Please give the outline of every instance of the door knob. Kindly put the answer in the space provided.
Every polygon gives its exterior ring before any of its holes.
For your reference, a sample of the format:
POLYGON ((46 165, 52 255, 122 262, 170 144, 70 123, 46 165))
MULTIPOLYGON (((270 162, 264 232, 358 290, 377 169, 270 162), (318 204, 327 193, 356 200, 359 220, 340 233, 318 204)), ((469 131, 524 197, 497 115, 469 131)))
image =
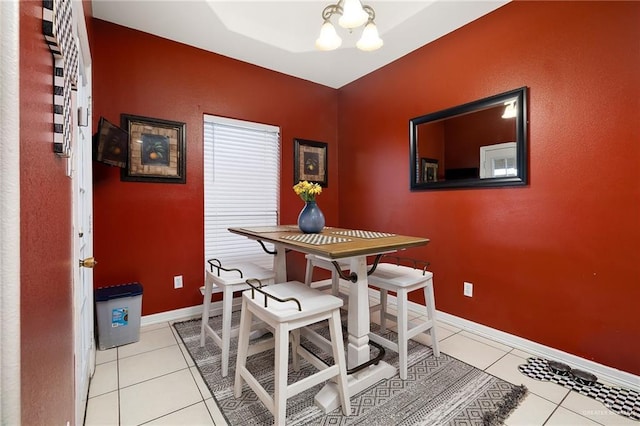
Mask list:
POLYGON ((94 257, 88 257, 84 259, 79 261, 79 265, 80 267, 93 268, 98 263, 95 259, 94 257))

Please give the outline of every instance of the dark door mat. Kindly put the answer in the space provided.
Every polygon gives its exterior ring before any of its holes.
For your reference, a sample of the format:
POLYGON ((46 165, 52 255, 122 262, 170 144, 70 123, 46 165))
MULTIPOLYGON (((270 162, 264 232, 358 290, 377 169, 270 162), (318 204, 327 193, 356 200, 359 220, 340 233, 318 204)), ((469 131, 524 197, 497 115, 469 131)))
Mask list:
POLYGON ((522 374, 537 380, 544 381, 549 381, 563 386, 579 393, 597 400, 616 413, 636 421, 640 421, 640 392, 619 387, 608 386, 601 383, 593 375, 593 380, 585 380, 584 375, 582 371, 568 368, 560 368, 557 362, 535 357, 531 357, 527 359, 527 364, 520 365, 518 368, 522 374))

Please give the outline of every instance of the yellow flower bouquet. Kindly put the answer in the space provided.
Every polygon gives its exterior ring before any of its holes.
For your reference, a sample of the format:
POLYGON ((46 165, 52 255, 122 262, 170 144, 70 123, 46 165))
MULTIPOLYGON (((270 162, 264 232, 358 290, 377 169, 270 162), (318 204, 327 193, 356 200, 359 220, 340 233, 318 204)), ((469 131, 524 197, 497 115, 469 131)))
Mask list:
POLYGON ((297 184, 293 186, 295 193, 300 196, 301 199, 306 202, 315 201, 316 195, 321 194, 322 188, 319 183, 310 182, 306 181, 301 181, 297 184))

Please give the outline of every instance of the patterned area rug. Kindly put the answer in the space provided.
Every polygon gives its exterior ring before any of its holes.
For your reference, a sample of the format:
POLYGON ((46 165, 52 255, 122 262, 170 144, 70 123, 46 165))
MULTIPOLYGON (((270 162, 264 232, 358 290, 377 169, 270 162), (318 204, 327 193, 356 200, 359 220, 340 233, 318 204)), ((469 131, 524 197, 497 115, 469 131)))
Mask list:
MULTIPOLYGON (((287 401, 287 425, 494 425, 501 424, 525 396, 527 389, 523 386, 516 386, 443 353, 438 359, 434 357, 430 348, 410 340, 408 379, 404 381, 397 376, 383 381, 351 398, 352 410, 351 416, 343 416, 339 408, 325 415, 314 403, 314 395, 321 389, 322 384, 303 392, 287 401)), ((199 345, 201 324, 200 320, 192 320, 173 324, 179 334, 227 421, 229 425, 273 425, 273 417, 246 384, 241 398, 237 399, 233 397, 233 387, 237 339, 232 339, 228 378, 223 378, 220 373, 221 350, 208 337, 204 348, 199 345)), ((269 392, 274 392, 268 383, 273 381, 273 351, 266 351, 248 358, 248 367, 269 392)), ((295 381, 317 370, 302 359, 299 373, 289 369, 289 379, 295 381)), ((387 350, 384 360, 397 367, 398 359, 397 353, 387 350)), ((215 331, 221 329, 221 316, 211 317, 209 322, 215 331)), ((234 312, 232 323, 238 325, 239 313, 234 312)), ((386 335, 395 338, 394 332, 389 331, 386 335)), ((306 347, 314 346, 309 342, 303 342, 306 347)), ((372 332, 378 325, 372 324, 372 332)))

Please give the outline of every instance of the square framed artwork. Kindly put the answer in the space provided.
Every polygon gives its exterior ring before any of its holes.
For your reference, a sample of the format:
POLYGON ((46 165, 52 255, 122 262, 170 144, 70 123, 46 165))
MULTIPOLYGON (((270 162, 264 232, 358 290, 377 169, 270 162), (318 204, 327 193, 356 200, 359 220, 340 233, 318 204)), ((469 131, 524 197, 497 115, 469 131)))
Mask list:
POLYGON ((437 182, 438 172, 438 163, 439 163, 437 159, 427 158, 421 158, 422 182, 437 182))
POLYGON ((121 180, 126 181, 143 182, 186 183, 186 151, 185 147, 186 133, 186 123, 125 114, 121 114, 121 127, 129 134, 127 166, 121 172, 121 180))
POLYGON ((294 139, 294 184, 304 180, 317 183, 324 187, 328 186, 328 143, 299 139, 294 139))
POLYGON ((100 117, 98 127, 98 131, 94 137, 94 159, 105 164, 122 168, 125 168, 127 164, 129 138, 127 132, 111 123, 105 117, 100 117))

